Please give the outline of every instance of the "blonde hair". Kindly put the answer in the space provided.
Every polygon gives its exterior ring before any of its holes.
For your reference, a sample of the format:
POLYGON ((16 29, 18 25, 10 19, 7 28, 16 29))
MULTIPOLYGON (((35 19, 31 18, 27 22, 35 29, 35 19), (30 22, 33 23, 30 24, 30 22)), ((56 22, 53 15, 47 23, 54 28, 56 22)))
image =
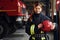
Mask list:
POLYGON ((42 9, 44 5, 42 2, 34 2, 36 3, 32 6, 35 7, 40 6, 42 9))
MULTIPOLYGON (((40 6, 42 9, 44 5, 42 2, 35 2, 35 4, 33 6, 34 8, 38 6, 40 6)), ((29 21, 32 21, 32 17, 34 13, 34 9, 33 11, 29 19, 31 20, 29 21)))

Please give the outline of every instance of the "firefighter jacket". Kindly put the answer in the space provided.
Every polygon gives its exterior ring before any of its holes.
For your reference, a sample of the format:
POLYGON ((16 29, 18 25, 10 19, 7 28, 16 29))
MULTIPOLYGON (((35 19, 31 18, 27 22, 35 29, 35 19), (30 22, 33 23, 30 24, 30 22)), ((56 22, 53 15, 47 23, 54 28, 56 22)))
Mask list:
POLYGON ((40 30, 39 28, 38 30, 38 26, 37 28, 38 24, 39 24, 43 22, 45 20, 50 20, 51 22, 50 18, 49 18, 41 13, 39 14, 34 13, 28 20, 26 26, 26 30, 25 30, 27 34, 31 35, 36 34, 38 34, 40 30), (33 26, 35 27, 32 27, 33 26))

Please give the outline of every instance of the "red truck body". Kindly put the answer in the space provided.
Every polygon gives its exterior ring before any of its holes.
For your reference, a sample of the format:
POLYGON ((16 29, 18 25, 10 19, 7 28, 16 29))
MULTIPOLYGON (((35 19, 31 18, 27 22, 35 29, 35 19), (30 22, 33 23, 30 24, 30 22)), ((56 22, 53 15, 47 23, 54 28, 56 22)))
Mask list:
MULTIPOLYGON (((22 11, 19 12, 21 13, 18 13, 18 1, 16 0, 0 0, 0 12, 5 12, 10 16, 19 16, 17 15, 21 16, 25 14, 22 13, 22 11)), ((23 4, 23 2, 19 2, 21 5, 19 6, 22 6, 20 9, 21 10, 22 9, 24 2, 23 4)))
MULTIPOLYGON (((0 27, 1 25, 0 30, 1 30, 0 33, 0 38, 6 37, 6 36, 11 34, 12 33, 16 31, 17 28, 18 30, 19 26, 21 28, 23 24, 23 15, 24 17, 25 13, 23 13, 23 8, 25 10, 26 9, 24 3, 20 1, 16 0, 0 0, 0 27), (19 4, 18 5, 18 3, 19 3, 19 4), (1 16, 1 14, 2 14, 2 15, 1 16)), ((25 11, 24 10, 24 12, 25 12, 25 11)))
POLYGON ((0 0, 0 12, 8 12, 6 13, 10 16, 16 16, 17 13, 18 15, 18 5, 17 7, 18 1, 16 0, 0 0))

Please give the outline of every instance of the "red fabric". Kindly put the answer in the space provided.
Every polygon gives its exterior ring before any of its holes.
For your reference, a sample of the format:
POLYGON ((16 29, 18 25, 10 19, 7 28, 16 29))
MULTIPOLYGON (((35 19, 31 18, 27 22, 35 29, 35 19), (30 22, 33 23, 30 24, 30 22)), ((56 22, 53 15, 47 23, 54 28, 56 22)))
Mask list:
POLYGON ((42 30, 46 32, 49 32, 51 30, 51 26, 52 24, 49 20, 45 20, 44 22, 43 20, 43 26, 42 30))

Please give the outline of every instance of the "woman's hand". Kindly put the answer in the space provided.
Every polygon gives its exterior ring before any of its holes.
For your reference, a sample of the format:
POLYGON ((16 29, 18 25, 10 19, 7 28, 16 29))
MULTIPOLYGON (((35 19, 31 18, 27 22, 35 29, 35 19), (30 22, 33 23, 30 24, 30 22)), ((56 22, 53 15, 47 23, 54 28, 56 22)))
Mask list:
POLYGON ((42 28, 43 24, 41 22, 38 26, 38 29, 42 28))
POLYGON ((51 30, 54 30, 55 28, 55 23, 52 23, 51 28, 51 30))
MULTIPOLYGON (((55 23, 50 22, 51 24, 50 23, 51 27, 50 25, 52 31, 53 30, 55 29, 55 23)), ((38 26, 38 30, 39 29, 43 27, 43 24, 41 22, 38 26)))

